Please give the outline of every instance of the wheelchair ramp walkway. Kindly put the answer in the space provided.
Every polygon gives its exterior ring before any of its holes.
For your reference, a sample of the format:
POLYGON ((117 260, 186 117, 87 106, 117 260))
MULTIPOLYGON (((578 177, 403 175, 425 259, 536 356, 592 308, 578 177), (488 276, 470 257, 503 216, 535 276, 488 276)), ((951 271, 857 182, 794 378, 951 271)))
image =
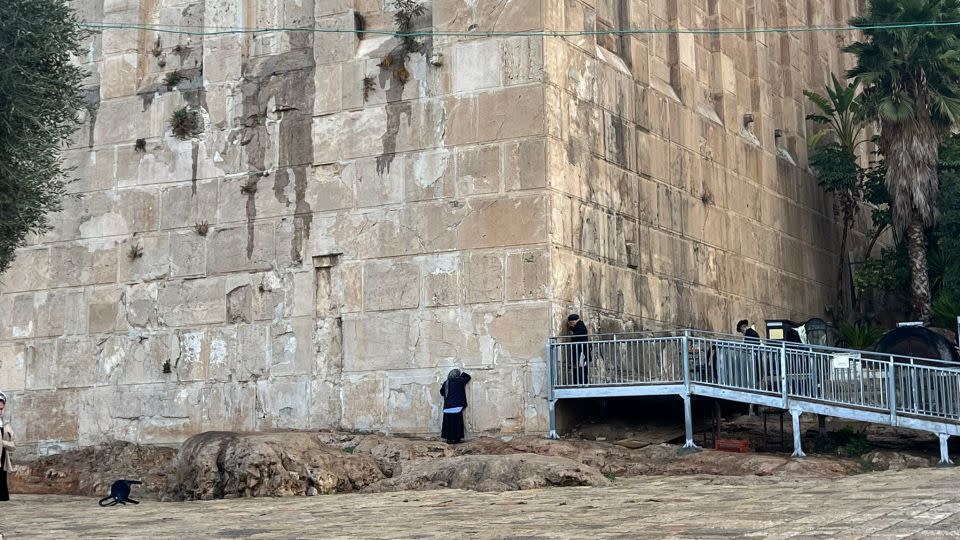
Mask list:
POLYGON ((555 404, 559 399, 676 395, 684 399, 687 448, 694 449, 690 396, 702 396, 789 410, 794 421, 794 456, 804 456, 800 442, 799 416, 805 412, 853 420, 928 431, 940 437, 941 464, 951 464, 946 448, 949 436, 960 435, 960 364, 946 361, 891 355, 685 330, 589 336, 589 341, 573 342, 569 336, 551 338, 548 343, 548 362, 551 435, 556 436, 555 404))

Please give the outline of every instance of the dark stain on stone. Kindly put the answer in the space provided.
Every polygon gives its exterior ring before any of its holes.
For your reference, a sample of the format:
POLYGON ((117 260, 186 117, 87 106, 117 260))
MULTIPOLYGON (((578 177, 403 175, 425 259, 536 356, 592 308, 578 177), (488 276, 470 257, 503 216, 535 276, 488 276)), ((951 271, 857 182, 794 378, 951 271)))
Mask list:
POLYGON ((197 187, 196 185, 198 174, 198 165, 199 145, 197 141, 193 141, 191 151, 192 162, 191 165, 191 191, 192 195, 196 195, 197 191, 197 187))
POLYGON ((614 143, 613 156, 614 162, 623 167, 628 167, 627 144, 627 127, 621 117, 617 116, 611 116, 611 126, 613 133, 614 143))
POLYGON ((275 175, 273 187, 273 192, 276 199, 279 202, 286 205, 291 204, 285 193, 286 188, 289 186, 289 180, 288 169, 282 168, 277 171, 275 175))
POLYGON ((310 228, 312 223, 312 210, 306 199, 307 179, 307 169, 294 169, 295 181, 294 187, 295 195, 295 209, 294 232, 291 248, 291 259, 301 263, 303 259, 302 252, 303 241, 309 237, 310 228))
POLYGON ((89 115, 88 130, 88 146, 92 148, 95 142, 95 130, 98 111, 100 103, 100 87, 92 87, 85 90, 84 102, 89 115))
MULTIPOLYGON (((254 247, 255 231, 255 222, 257 210, 255 201, 256 191, 254 188, 246 191, 247 200, 246 205, 247 231, 247 239, 246 252, 249 260, 252 256, 254 247)), ((251 182, 255 181, 255 177, 247 181, 251 182)))
MULTIPOLYGON (((290 205, 287 191, 292 173, 295 178, 295 185, 303 184, 296 197, 302 197, 308 173, 313 161, 312 127, 315 86, 314 80, 316 69, 313 54, 313 35, 309 33, 291 34, 291 47, 301 47, 282 54, 247 59, 242 67, 243 80, 241 90, 243 99, 241 117, 234 122, 243 128, 232 139, 244 147, 248 172, 257 176, 267 169, 266 150, 270 145, 270 135, 267 124, 275 119, 280 119, 277 145, 279 153, 273 188, 274 195, 279 202, 290 205)), ((246 209, 248 228, 247 249, 248 257, 252 256, 256 213, 254 195, 248 193, 246 209)), ((299 254, 302 238, 310 233, 308 227, 293 235, 291 251, 299 254)), ((302 208, 298 201, 296 211, 310 214, 309 206, 302 208)))
POLYGON ((377 156, 377 172, 382 175, 385 171, 389 172, 391 163, 395 157, 397 142, 401 119, 405 115, 409 126, 412 108, 410 102, 396 102, 394 103, 388 103, 386 107, 387 125, 386 130, 382 136, 383 154, 377 156))

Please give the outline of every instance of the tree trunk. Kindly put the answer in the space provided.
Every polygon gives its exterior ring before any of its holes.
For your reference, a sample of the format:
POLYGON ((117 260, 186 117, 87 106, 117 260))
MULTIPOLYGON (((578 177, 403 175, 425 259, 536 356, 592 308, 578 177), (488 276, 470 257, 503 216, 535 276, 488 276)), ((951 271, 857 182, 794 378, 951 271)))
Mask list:
POLYGON ((844 223, 841 242, 839 250, 837 277, 837 294, 836 315, 838 320, 845 320, 846 316, 845 291, 845 282, 846 247, 848 239, 848 235, 851 225, 846 219, 844 223))
POLYGON ((912 304, 914 312, 921 320, 929 322, 932 318, 932 311, 931 294, 927 266, 927 246, 924 223, 920 216, 915 213, 907 227, 908 252, 912 277, 912 304))

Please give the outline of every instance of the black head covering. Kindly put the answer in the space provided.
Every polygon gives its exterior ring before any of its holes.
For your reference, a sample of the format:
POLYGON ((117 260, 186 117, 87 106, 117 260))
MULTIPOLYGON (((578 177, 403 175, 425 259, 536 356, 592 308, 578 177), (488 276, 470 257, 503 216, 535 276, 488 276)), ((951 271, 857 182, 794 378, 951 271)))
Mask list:
POLYGON ((570 314, 567 319, 569 321, 576 321, 580 319, 580 316, 577 314, 570 314))
POLYGON ((745 320, 741 320, 736 324, 736 328, 738 329, 742 326, 749 326, 749 324, 748 320, 744 319, 745 320))
POLYGON ((453 368, 448 374, 448 378, 450 379, 458 377, 461 375, 461 371, 459 369, 453 368))

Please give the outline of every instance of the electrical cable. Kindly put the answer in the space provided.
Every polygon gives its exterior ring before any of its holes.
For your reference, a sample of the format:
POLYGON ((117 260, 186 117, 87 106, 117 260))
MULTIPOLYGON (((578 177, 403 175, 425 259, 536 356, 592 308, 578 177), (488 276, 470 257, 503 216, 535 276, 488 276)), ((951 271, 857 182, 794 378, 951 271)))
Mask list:
POLYGON ((207 28, 196 26, 182 26, 151 24, 110 23, 104 22, 81 22, 80 27, 93 31, 124 30, 136 30, 198 36, 208 36, 280 32, 298 32, 379 35, 401 37, 417 37, 438 36, 461 37, 566 37, 610 35, 682 34, 705 35, 782 33, 843 32, 853 32, 869 30, 886 30, 941 27, 960 27, 960 21, 923 21, 925 22, 880 24, 856 26, 850 25, 740 28, 704 28, 696 29, 674 28, 650 28, 595 30, 580 30, 494 31, 424 31, 402 32, 391 30, 347 29, 334 28, 296 27, 223 28, 208 30, 192 30, 188 28, 207 28))

